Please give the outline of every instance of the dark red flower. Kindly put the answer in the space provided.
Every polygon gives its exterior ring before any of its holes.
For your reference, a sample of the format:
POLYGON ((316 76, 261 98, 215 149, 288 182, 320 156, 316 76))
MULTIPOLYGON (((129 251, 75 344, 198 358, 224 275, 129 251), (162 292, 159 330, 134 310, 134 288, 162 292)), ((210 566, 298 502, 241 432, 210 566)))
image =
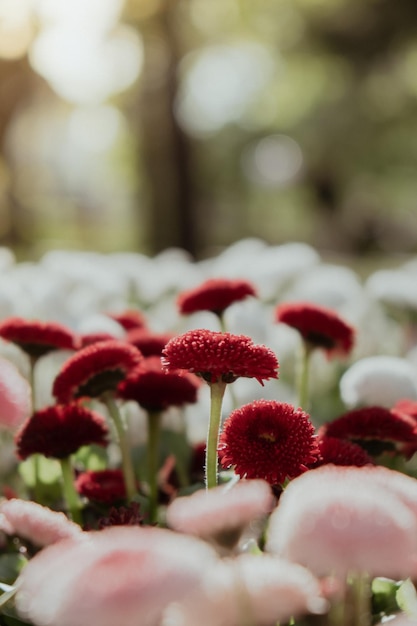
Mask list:
POLYGON ((143 360, 118 386, 117 391, 119 396, 125 400, 134 400, 146 410, 158 412, 173 406, 180 406, 197 401, 197 393, 201 383, 197 376, 183 370, 169 371, 163 370, 160 357, 152 356, 143 360))
POLYGON ((138 310, 134 309, 128 309, 118 313, 107 313, 108 316, 117 322, 127 331, 137 328, 145 328, 147 325, 147 321, 143 313, 138 310))
POLYGON ((81 335, 80 338, 81 348, 83 348, 94 343, 101 341, 111 340, 115 339, 114 335, 106 332, 96 332, 92 333, 86 333, 81 335))
POLYGON ((221 465, 225 468, 233 466, 236 473, 244 478, 263 478, 271 484, 281 484, 307 470, 307 466, 315 461, 319 453, 313 426, 307 413, 288 404, 275 401, 258 400, 234 410, 226 420, 219 441, 219 453, 221 465))
POLYGON ((320 348, 324 349, 329 357, 338 355, 343 356, 347 356, 353 348, 355 332, 353 328, 346 322, 333 310, 310 303, 306 302, 291 302, 278 305, 275 311, 275 320, 292 327, 300 333, 304 341, 312 348, 320 348))
POLYGON ((0 323, 0 337, 17 345, 32 358, 37 358, 51 351, 62 349, 75 350, 79 348, 80 344, 78 336, 65 326, 55 322, 47 322, 36 320, 27 320, 17 317, 10 317, 0 323))
POLYGON ((318 437, 317 442, 319 447, 320 457, 309 468, 315 468, 327 464, 331 464, 343 466, 355 466, 360 467, 371 464, 374 465, 374 462, 370 455, 360 446, 350 441, 323 435, 322 437, 318 437))
POLYGON ((402 454, 409 458, 417 449, 417 424, 414 419, 404 414, 397 413, 386 408, 378 406, 371 406, 357 409, 347 412, 333 421, 323 425, 319 430, 319 434, 351 441, 359 445, 372 456, 377 456, 385 452, 402 454))
POLYGON ((82 446, 92 444, 103 446, 107 445, 108 430, 103 416, 76 403, 75 403, 67 405, 58 405, 47 407, 36 412, 24 423, 15 436, 18 457, 23 460, 34 454, 39 453, 45 456, 60 459, 65 458, 74 453, 82 446))
POLYGON ((101 518, 98 522, 98 526, 100 530, 111 526, 132 525, 142 525, 143 521, 143 517, 140 513, 140 508, 138 502, 133 502, 127 507, 122 506, 118 508, 114 507, 110 509, 108 517, 101 518))
POLYGON ((53 384, 53 394, 61 404, 76 398, 84 397, 98 397, 105 392, 116 389, 118 384, 143 358, 139 350, 127 342, 114 339, 91 344, 82 349, 67 360, 63 365, 53 384))
POLYGON ((76 477, 75 486, 79 494, 84 496, 91 500, 102 503, 109 504, 119 500, 124 500, 126 497, 125 483, 123 473, 120 469, 104 469, 106 470, 91 471, 93 470, 83 472, 76 477))
POLYGON ((170 340, 163 350, 162 365, 169 370, 176 369, 186 369, 199 375, 209 383, 213 383, 221 380, 226 383, 231 383, 240 377, 255 378, 262 384, 265 379, 278 378, 278 369, 279 365, 275 355, 267 346, 254 344, 249 337, 242 335, 234 335, 229 333, 215 332, 204 329, 197 329, 189 331, 170 340))
POLYGON ((243 300, 249 296, 257 296, 255 287, 249 281, 238 279, 234 280, 221 278, 212 278, 207 280, 198 287, 180 293, 177 299, 177 305, 181 314, 189 314, 200 311, 210 311, 220 316, 225 309, 234 303, 243 300))
POLYGON ((158 333, 150 331, 147 329, 136 328, 138 329, 133 329, 128 332, 125 339, 140 350, 144 357, 155 356, 161 356, 163 349, 170 339, 174 338, 174 334, 170 333, 158 333))

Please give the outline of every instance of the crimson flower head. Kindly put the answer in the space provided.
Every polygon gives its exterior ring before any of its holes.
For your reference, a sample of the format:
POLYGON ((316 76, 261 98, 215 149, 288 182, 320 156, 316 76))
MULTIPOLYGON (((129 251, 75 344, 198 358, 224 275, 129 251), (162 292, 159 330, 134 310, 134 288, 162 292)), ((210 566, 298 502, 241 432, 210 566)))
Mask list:
POLYGON ((63 459, 74 453, 82 446, 92 444, 103 446, 107 445, 108 430, 104 418, 98 413, 90 410, 76 403, 65 405, 56 405, 44 408, 34 413, 22 426, 16 434, 15 439, 18 457, 23 460, 34 454, 38 453, 48 457, 63 459))
POLYGON ((236 302, 243 300, 249 296, 257 296, 255 287, 248 281, 239 279, 233 280, 231 279, 213 278, 207 280, 196 288, 185 291, 179 294, 177 301, 177 305, 181 314, 190 314, 201 311, 210 311, 220 316, 228 306, 236 302))
POLYGON ((379 406, 371 406, 357 409, 347 412, 331 422, 323 425, 319 431, 320 437, 324 435, 350 441, 359 445, 372 456, 377 456, 385 452, 392 454, 402 454, 409 459, 417 449, 417 424, 416 420, 407 415, 379 406))
POLYGON ((167 370, 186 369, 200 376, 209 383, 221 381, 228 383, 234 382, 238 377, 254 378, 263 384, 263 380, 278 378, 278 361, 273 351, 263 345, 256 345, 248 336, 211 331, 204 329, 195 329, 175 337, 168 342, 163 351, 162 364, 167 370))
POLYGON ((105 392, 114 390, 119 382, 140 362, 143 357, 138 349, 125 341, 115 339, 102 341, 88 345, 76 353, 64 363, 53 384, 53 394, 59 403, 64 403, 80 397, 98 397, 105 392))
POLYGON ((334 437, 324 435, 318 436, 317 441, 319 447, 320 457, 309 467, 312 469, 323 465, 330 464, 342 466, 352 466, 361 467, 367 465, 375 465, 374 461, 370 455, 359 445, 348 440, 339 439, 334 437))
POLYGON ((183 370, 166 371, 162 367, 160 357, 153 356, 144 359, 119 385, 117 391, 119 396, 125 400, 133 400, 148 411, 160 412, 172 406, 180 406, 197 401, 197 393, 201 383, 200 379, 195 375, 183 370))
POLYGON ((275 401, 257 400, 233 411, 226 420, 219 441, 219 453, 221 465, 225 468, 233 466, 236 473, 245 478, 262 478, 272 485, 281 485, 288 479, 292 479, 307 470, 307 466, 315 461, 319 454, 314 427, 308 414, 300 409, 295 409, 292 405, 275 401))
POLYGON ((75 483, 76 489, 80 495, 84 496, 93 501, 108 504, 114 503, 115 501, 124 500, 126 497, 126 492, 123 472, 119 469, 106 469, 95 471, 91 470, 83 472, 77 476, 75 483))
POLYGON ((38 358, 54 350, 64 349, 75 350, 79 348, 79 340, 78 336, 65 326, 54 322, 47 322, 36 320, 27 320, 17 317, 12 317, 0 322, 0 337, 5 340, 13 343, 17 345, 32 358, 38 358))
POLYGON ((307 302, 291 302, 278 305, 275 311, 275 320, 285 324, 297 330, 307 345, 311 348, 319 348, 324 349, 329 357, 338 355, 343 356, 349 355, 353 347, 355 332, 353 328, 339 316, 336 312, 331 309, 307 302))
POLYGON ((140 350, 144 357, 155 356, 161 356, 163 349, 170 339, 174 338, 174 334, 170 333, 157 333, 144 328, 138 328, 127 331, 126 340, 140 350))
POLYGON ((117 322, 127 331, 137 328, 145 328, 147 325, 147 321, 143 313, 138 310, 134 309, 128 309, 118 313, 107 313, 108 317, 109 317, 117 322))

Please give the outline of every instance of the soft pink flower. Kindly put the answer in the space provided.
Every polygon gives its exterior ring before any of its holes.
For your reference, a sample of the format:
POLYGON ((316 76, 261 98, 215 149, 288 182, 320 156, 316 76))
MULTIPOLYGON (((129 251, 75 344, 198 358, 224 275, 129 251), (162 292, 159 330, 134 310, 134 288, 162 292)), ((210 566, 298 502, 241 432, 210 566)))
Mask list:
POLYGON ((417 519, 415 514, 393 488, 386 487, 379 478, 374 480, 372 475, 378 468, 339 467, 327 465, 308 472, 293 480, 284 491, 277 508, 270 517, 268 531, 267 550, 306 566, 317 575, 324 576, 333 574, 345 577, 348 572, 366 572, 372 576, 384 576, 396 579, 406 577, 416 571, 417 557, 417 519))
POLYGON ((187 598, 183 603, 168 607, 161 626, 235 626, 239 624, 255 624, 259 626, 269 626, 278 622, 287 622, 292 617, 297 617, 304 614, 323 612, 326 607, 326 601, 321 597, 319 582, 308 570, 298 565, 267 555, 254 555, 247 554, 231 559, 223 559, 208 571, 203 588, 187 598))
POLYGON ((81 536, 82 532, 81 528, 76 524, 68 519, 64 513, 54 511, 46 507, 32 501, 27 501, 14 498, 14 499, 3 501, 0 505, 0 530, 8 535, 17 536, 23 539, 30 540, 34 545, 43 547, 66 538, 72 538, 76 539, 81 536))
POLYGON ((0 427, 15 431, 25 420, 31 414, 31 389, 28 381, 22 376, 14 365, 6 359, 0 357, 0 427))
POLYGON ((16 598, 16 607, 19 615, 37 626, 85 626, 89 625, 112 626, 158 626, 164 609, 170 602, 181 600, 200 585, 207 569, 217 560, 215 552, 204 542, 161 528, 132 526, 117 526, 94 532, 84 533, 82 540, 67 539, 43 550, 30 560, 17 581, 19 589, 16 598))

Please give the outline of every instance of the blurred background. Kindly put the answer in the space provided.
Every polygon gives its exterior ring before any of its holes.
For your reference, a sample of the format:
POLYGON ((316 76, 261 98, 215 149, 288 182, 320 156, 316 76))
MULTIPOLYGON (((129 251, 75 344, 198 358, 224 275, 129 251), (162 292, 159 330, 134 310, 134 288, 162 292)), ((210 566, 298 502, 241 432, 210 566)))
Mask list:
POLYGON ((243 237, 259 237, 271 244, 299 241, 310 243, 326 254, 358 259, 401 258, 417 253, 417 6, 416 0, 139 0, 0 0, 0 245, 12 247, 19 259, 36 259, 52 248, 104 251, 132 250, 151 255, 172 246, 184 248, 197 260, 214 254, 243 237))

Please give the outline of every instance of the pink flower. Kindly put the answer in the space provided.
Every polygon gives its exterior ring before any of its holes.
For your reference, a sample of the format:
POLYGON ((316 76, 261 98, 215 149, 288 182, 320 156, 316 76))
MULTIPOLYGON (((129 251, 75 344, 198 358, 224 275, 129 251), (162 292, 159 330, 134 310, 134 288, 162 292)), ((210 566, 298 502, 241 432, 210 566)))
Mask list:
POLYGON ((160 528, 133 526, 117 526, 94 532, 84 533, 82 541, 71 539, 62 541, 45 549, 30 560, 18 579, 19 589, 16 598, 16 606, 19 615, 37 626, 84 626, 88 625, 115 626, 137 624, 141 626, 158 626, 164 609, 169 603, 181 600, 200 585, 207 569, 216 561, 216 553, 204 542, 160 528))
POLYGON ((344 579, 349 572, 365 572, 372 576, 383 576, 397 579, 404 578, 416 572, 417 558, 417 519, 415 514, 395 489, 384 485, 381 478, 377 479, 379 468, 340 467, 327 465, 308 472, 290 482, 281 497, 279 505, 270 517, 266 550, 305 566, 318 576, 337 575, 344 579))
POLYGON ((54 511, 46 507, 32 501, 27 501, 15 498, 4 501, 0 504, 0 529, 8 535, 14 536, 15 535, 23 539, 30 540, 34 545, 42 547, 56 542, 66 538, 79 538, 82 533, 80 526, 69 520, 64 513, 54 511))
POLYGON ((256 296, 256 288, 249 282, 242 279, 232 279, 212 278, 207 280, 197 287, 180 293, 177 300, 178 310, 183 314, 189 314, 200 311, 210 311, 221 316, 225 309, 234 303, 245 299, 249 296, 256 296))
POLYGON ((0 357, 0 426, 8 429, 13 432, 21 425, 30 414, 32 409, 31 404, 31 388, 29 382, 21 376, 16 367, 9 361, 0 357))

